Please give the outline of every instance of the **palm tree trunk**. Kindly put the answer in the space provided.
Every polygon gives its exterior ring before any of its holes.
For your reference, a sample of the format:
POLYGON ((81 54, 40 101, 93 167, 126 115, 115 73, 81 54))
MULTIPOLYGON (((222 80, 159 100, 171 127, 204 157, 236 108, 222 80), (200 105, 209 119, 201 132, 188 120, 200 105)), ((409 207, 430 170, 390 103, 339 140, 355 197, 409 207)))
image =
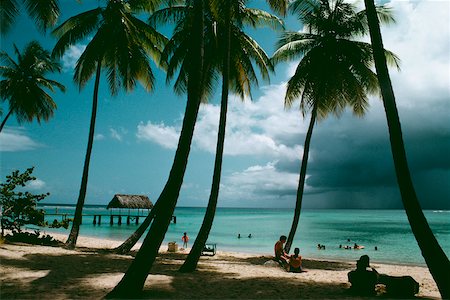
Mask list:
POLYGON ((188 83, 188 99, 178 146, 168 180, 158 200, 158 211, 138 253, 122 279, 110 293, 105 297, 110 298, 128 298, 138 296, 141 292, 149 272, 156 258, 157 254, 165 235, 175 208, 186 168, 196 121, 201 100, 203 61, 203 0, 194 0, 193 10, 197 20, 194 25, 192 44, 193 46, 191 56, 193 59, 190 64, 188 83))
POLYGON ((87 148, 85 159, 79 196, 77 201, 75 213, 73 222, 70 234, 66 243, 66 247, 70 248, 74 248, 76 244, 79 233, 80 226, 82 221, 82 212, 85 200, 88 180, 89 168, 92 149, 94 137, 96 117, 97 112, 98 100, 98 94, 99 84, 101 69, 101 61, 98 61, 97 64, 96 76, 95 80, 92 109, 90 125, 87 148))
POLYGON ((115 253, 120 254, 124 254, 128 253, 139 240, 150 225, 155 216, 157 209, 155 203, 155 205, 143 222, 133 234, 125 241, 119 246, 111 250, 115 253))
POLYGON ((5 117, 0 126, 0 133, 3 129, 3 126, 4 128, 6 122, 12 113, 13 109, 11 108, 8 113, 5 117))
POLYGON ((230 15, 231 5, 230 2, 225 16, 226 32, 226 39, 224 47, 228 50, 225 52, 223 66, 223 76, 220 117, 219 121, 218 138, 216 148, 216 152, 211 191, 206 212, 199 232, 191 250, 179 271, 182 272, 191 272, 195 271, 203 249, 205 245, 209 235, 214 219, 217 205, 220 186, 222 163, 226 128, 227 108, 228 104, 229 84, 230 52, 230 15))
POLYGON ((303 156, 301 164, 300 174, 298 186, 297 191, 297 197, 296 204, 294 212, 294 217, 285 247, 285 252, 289 253, 299 222, 302 203, 306 174, 311 139, 316 119, 317 111, 317 106, 314 106, 311 114, 311 118, 308 130, 306 136, 304 145, 303 156))
POLYGON ((450 299, 450 262, 444 251, 443 251, 430 228, 419 203, 411 178, 403 142, 401 127, 395 100, 395 96, 392 87, 387 67, 379 24, 373 0, 365 0, 366 10, 370 32, 376 69, 382 93, 383 102, 385 110, 388 126, 392 153, 399 187, 403 203, 412 231, 421 250, 422 254, 443 298, 450 299))

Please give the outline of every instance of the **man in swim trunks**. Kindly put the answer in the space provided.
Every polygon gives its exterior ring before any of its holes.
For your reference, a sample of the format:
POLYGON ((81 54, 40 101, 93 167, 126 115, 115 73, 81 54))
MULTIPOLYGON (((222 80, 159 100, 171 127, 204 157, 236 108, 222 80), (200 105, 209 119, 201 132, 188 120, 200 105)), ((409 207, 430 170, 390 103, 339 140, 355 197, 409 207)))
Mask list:
POLYGON ((288 265, 289 261, 289 256, 284 250, 284 243, 286 242, 287 238, 286 236, 282 235, 279 240, 279 241, 276 242, 274 247, 275 259, 283 264, 283 266, 284 266, 288 265))

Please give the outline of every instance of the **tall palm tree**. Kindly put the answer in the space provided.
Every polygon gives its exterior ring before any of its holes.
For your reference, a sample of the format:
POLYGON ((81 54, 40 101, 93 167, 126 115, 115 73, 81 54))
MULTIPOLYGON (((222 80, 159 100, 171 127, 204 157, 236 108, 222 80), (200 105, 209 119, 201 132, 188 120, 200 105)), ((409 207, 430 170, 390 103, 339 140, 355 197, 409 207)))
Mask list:
MULTIPOLYGON (((354 6, 341 0, 330 1, 326 0, 309 1, 303 0, 296 0, 290 4, 290 9, 298 15, 308 32, 286 32, 278 43, 278 48, 273 57, 274 62, 287 61, 301 58, 294 75, 288 82, 285 98, 285 105, 290 108, 294 101, 300 97, 300 108, 304 116, 311 110, 311 118, 305 140, 299 180, 293 221, 285 247, 285 251, 289 252, 299 223, 310 145, 314 126, 317 121, 332 113, 338 116, 348 106, 352 107, 354 114, 362 116, 368 106, 367 95, 379 92, 376 75, 370 68, 373 64, 373 58, 370 44, 354 40, 364 35, 367 31, 366 20, 364 11, 357 12, 354 6)), ((386 22, 393 20, 388 10, 379 7, 378 12, 386 22)), ((392 63, 396 63, 397 58, 391 52, 385 52, 392 63)))
POLYGON ((376 70, 381 90, 388 126, 392 153, 396 172, 397 180, 399 186, 403 204, 413 233, 421 250, 422 254, 433 277, 437 285, 443 299, 450 299, 450 261, 434 236, 424 215, 419 202, 412 182, 405 151, 402 135, 401 126, 392 86, 383 51, 383 45, 382 38, 373 0, 365 0, 366 10, 373 49, 376 70))
POLYGON ((88 141, 80 189, 72 227, 66 245, 71 248, 75 246, 78 236, 86 194, 90 160, 92 150, 95 127, 100 79, 102 69, 106 70, 110 91, 115 96, 121 87, 128 91, 132 90, 138 80, 148 91, 154 87, 154 76, 151 69, 150 56, 158 61, 166 39, 152 27, 136 17, 136 14, 145 9, 143 1, 110 0, 105 7, 99 7, 77 15, 70 18, 54 30, 53 32, 59 39, 53 51, 54 56, 61 57, 68 47, 84 40, 92 34, 94 35, 77 62, 75 69, 74 79, 78 84, 81 90, 95 73, 95 79, 92 109, 88 141))
POLYGON ((183 82, 187 82, 186 88, 187 92, 187 103, 178 145, 172 167, 166 184, 157 201, 157 210, 152 224, 135 258, 122 279, 106 297, 111 298, 118 298, 123 297, 128 298, 137 296, 142 290, 149 271, 154 262, 169 225, 172 215, 176 205, 185 172, 195 125, 201 100, 205 90, 205 78, 203 73, 204 51, 203 43, 204 31, 204 0, 187 0, 186 5, 187 11, 178 10, 182 13, 182 18, 177 24, 174 34, 165 49, 171 54, 168 66, 168 76, 173 75, 175 70, 179 68, 180 72, 174 87, 182 88, 183 82), (184 31, 185 35, 178 35, 179 31, 184 31))
POLYGON ((58 0, 1 0, 0 5, 0 33, 3 35, 9 32, 20 10, 21 6, 24 6, 29 16, 33 18, 39 30, 44 32, 51 26, 55 25, 60 14, 60 10, 58 0))
POLYGON ((191 250, 180 270, 182 272, 191 272, 196 269, 200 256, 208 237, 213 223, 219 192, 224 145, 229 88, 230 84, 235 91, 243 99, 246 94, 251 95, 251 82, 258 83, 252 61, 259 67, 263 78, 268 79, 268 71, 273 71, 273 67, 268 57, 262 48, 252 39, 243 32, 241 28, 245 22, 254 25, 265 24, 280 29, 282 28, 282 21, 276 17, 260 10, 245 8, 245 1, 215 0, 213 6, 215 13, 212 17, 216 28, 213 34, 218 36, 212 40, 217 40, 214 60, 218 61, 218 67, 222 72, 222 92, 218 136, 211 191, 205 215, 201 227, 191 250))
POLYGON ((54 86, 65 92, 65 87, 57 81, 46 78, 47 73, 60 72, 61 68, 59 62, 52 58, 49 51, 45 50, 37 41, 31 41, 24 49, 22 54, 14 44, 14 49, 17 56, 17 62, 5 52, 0 52, 0 59, 5 65, 0 66, 0 76, 4 78, 0 83, 0 94, 2 101, 8 101, 9 109, 0 126, 0 133, 11 114, 15 114, 19 123, 26 121, 30 122, 35 118, 39 123, 43 120, 48 121, 53 114, 57 106, 50 95, 45 91, 47 89, 54 93, 54 86))
MULTIPOLYGON (((180 68, 179 74, 175 80, 174 89, 176 93, 181 95, 187 91, 189 71, 187 65, 191 40, 190 41, 192 25, 186 21, 190 19, 189 14, 192 13, 192 7, 187 0, 185 5, 177 5, 176 1, 172 1, 167 7, 154 12, 149 19, 149 23, 153 25, 171 23, 178 23, 172 38, 167 44, 162 54, 162 64, 169 64, 167 70, 167 83, 175 76, 176 69, 180 68), (180 22, 180 20, 187 20, 184 22, 180 22), (187 61, 184 64, 183 60, 187 61)), ((161 201, 157 201, 151 212, 131 236, 127 238, 124 242, 113 250, 116 253, 125 253, 129 252, 142 236, 155 217, 158 205, 161 201)), ((210 95, 213 84, 216 80, 217 75, 215 69, 211 66, 203 68, 203 83, 201 94, 202 101, 205 101, 210 95)), ((204 51, 204 56, 211 55, 215 50, 211 49, 204 51)), ((214 30, 212 26, 205 26, 207 31, 211 32, 214 30)), ((207 44, 212 45, 215 41, 211 41, 207 44)), ((204 60, 211 62, 211 59, 204 60)), ((211 37, 211 34, 206 34, 211 37)))

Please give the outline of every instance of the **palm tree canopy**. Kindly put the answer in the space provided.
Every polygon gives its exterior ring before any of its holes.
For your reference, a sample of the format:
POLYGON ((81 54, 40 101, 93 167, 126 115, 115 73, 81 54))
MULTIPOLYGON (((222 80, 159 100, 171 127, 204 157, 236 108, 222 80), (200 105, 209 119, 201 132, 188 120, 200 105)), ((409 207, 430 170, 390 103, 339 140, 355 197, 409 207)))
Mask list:
POLYGON ((150 58, 158 63, 163 48, 167 40, 163 35, 159 33, 152 27, 136 17, 135 13, 147 9, 142 0, 112 0, 104 7, 99 7, 82 13, 70 18, 59 26, 53 32, 59 39, 53 50, 53 56, 61 57, 68 47, 84 41, 92 35, 93 36, 77 62, 74 77, 80 88, 84 86, 96 71, 97 63, 101 63, 102 68, 105 68, 110 89, 113 95, 117 93, 121 87, 131 91, 135 86, 137 79, 148 90, 152 90, 154 83, 154 76, 149 62, 150 58))
POLYGON ((17 56, 17 62, 5 52, 0 52, 0 58, 2 62, 2 66, 0 66, 0 76, 4 78, 0 83, 0 93, 2 101, 8 101, 10 109, 16 116, 19 122, 27 121, 31 121, 35 118, 40 123, 41 119, 47 121, 52 115, 57 106, 50 95, 46 91, 46 89, 53 92, 55 87, 65 92, 65 87, 58 82, 45 77, 48 73, 57 72, 61 70, 60 64, 51 57, 50 52, 42 48, 38 41, 33 41, 27 44, 22 54, 14 44, 15 52, 17 56))
MULTIPOLYGON (((275 63, 290 60, 301 59, 292 78, 288 81, 285 99, 285 106, 290 107, 296 99, 300 98, 300 108, 304 114, 316 105, 318 118, 324 118, 330 112, 339 115, 348 104, 356 115, 362 115, 368 106, 367 94, 379 94, 379 87, 376 75, 373 71, 373 58, 371 45, 354 39, 367 34, 367 20, 364 13, 358 12, 352 4, 345 3, 344 0, 326 1, 314 1, 296 0, 290 4, 290 9, 298 14, 300 20, 305 26, 305 32, 287 32, 283 34, 278 43, 278 48, 272 58, 275 63)), ((383 20, 388 22, 393 20, 388 9, 381 7, 379 10, 383 20)), ((392 53, 386 50, 386 56, 390 62, 398 67, 399 59, 392 53)))
MULTIPOLYGON (((243 1, 232 1, 233 9, 233 22, 231 26, 230 57, 230 88, 243 99, 247 95, 251 97, 251 83, 259 84, 254 66, 259 68, 262 78, 268 80, 270 71, 273 71, 273 65, 265 51, 250 37, 242 30, 245 25, 256 27, 267 26, 274 29, 283 29, 283 23, 281 19, 262 10, 246 8, 243 1)), ((171 22, 175 22, 176 24, 172 38, 165 47, 162 57, 163 63, 167 64, 167 82, 175 76, 176 71, 179 70, 178 75, 175 81, 174 88, 177 93, 185 93, 187 89, 187 69, 190 62, 189 56, 191 28, 192 24, 189 18, 189 11, 192 7, 188 6, 174 6, 157 11, 150 17, 149 22, 153 24, 171 22)), ((205 20, 204 53, 204 79, 203 102, 211 95, 213 88, 218 79, 221 72, 225 48, 225 25, 222 20, 223 12, 223 0, 216 0, 211 3, 207 10, 207 16, 205 20)))
POLYGON ((36 25, 40 31, 45 32, 49 28, 55 25, 60 14, 60 10, 58 0, 2 0, 0 3, 0 24, 1 34, 6 34, 11 28, 20 10, 20 1, 25 8, 29 16, 35 21, 36 25))

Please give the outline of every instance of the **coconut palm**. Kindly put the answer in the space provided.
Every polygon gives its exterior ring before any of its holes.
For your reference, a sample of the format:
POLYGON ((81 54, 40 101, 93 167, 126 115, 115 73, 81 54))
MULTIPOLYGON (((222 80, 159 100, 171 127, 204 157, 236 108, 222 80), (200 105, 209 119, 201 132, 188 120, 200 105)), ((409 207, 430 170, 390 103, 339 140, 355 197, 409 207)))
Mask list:
POLYGON ((0 5, 0 31, 2 35, 7 33, 11 28, 22 6, 24 6, 28 14, 35 22, 39 30, 44 32, 51 26, 55 25, 60 14, 59 1, 57 0, 1 0, 0 5))
POLYGON ((91 77, 95 74, 92 110, 87 148, 79 194, 72 227, 66 245, 73 248, 76 244, 82 217, 82 211, 85 200, 88 180, 89 167, 94 135, 101 71, 105 68, 111 94, 115 95, 121 87, 127 91, 134 89, 137 80, 148 90, 152 90, 155 82, 150 63, 150 57, 157 60, 166 41, 165 37, 160 34, 152 27, 136 17, 145 7, 140 1, 109 0, 105 7, 99 7, 82 13, 72 17, 56 28, 53 32, 59 39, 53 51, 54 56, 61 57, 69 47, 83 41, 93 35, 76 64, 74 77, 74 81, 78 83, 80 89, 84 87, 91 77))
POLYGON ((254 25, 265 24, 281 30, 282 24, 280 19, 261 10, 245 8, 245 1, 215 0, 212 5, 216 13, 212 15, 215 28, 213 40, 218 41, 214 43, 216 56, 212 59, 218 62, 218 67, 222 72, 222 92, 218 136, 211 192, 203 222, 192 248, 180 270, 182 272, 191 272, 196 269, 200 256, 208 237, 213 223, 219 192, 224 145, 229 88, 231 86, 235 92, 243 99, 247 95, 251 96, 251 82, 258 83, 252 60, 258 66, 263 78, 268 79, 268 71, 273 71, 273 67, 268 57, 262 48, 252 39, 242 31, 241 27, 245 23, 254 25))
MULTIPOLYGON (((354 40, 366 34, 367 30, 365 15, 363 11, 357 12, 354 6, 341 0, 330 1, 324 0, 314 1, 298 0, 290 3, 290 9, 297 14, 306 28, 306 32, 286 32, 278 43, 278 48, 273 57, 274 62, 287 61, 301 58, 294 75, 288 82, 285 98, 285 107, 291 107, 295 100, 300 98, 300 108, 304 116, 310 111, 311 118, 305 140, 300 172, 294 216, 290 232, 285 247, 285 251, 289 252, 299 222, 310 146, 313 129, 316 122, 324 118, 331 113, 339 116, 347 106, 351 106, 355 115, 362 116, 368 106, 367 95, 378 93, 379 89, 376 75, 370 68, 373 64, 373 58, 370 44, 354 40)), ((393 21, 387 9, 380 8, 378 10, 384 21, 393 21)), ((397 58, 392 53, 385 51, 391 63, 396 63, 397 58)))
POLYGON ((383 54, 383 45, 382 38, 373 0, 365 0, 366 10, 372 44, 376 70, 381 90, 388 126, 391 146, 397 179, 404 207, 413 233, 421 250, 422 254, 433 277, 437 285, 443 299, 450 299, 450 261, 434 236, 424 215, 419 202, 412 182, 407 160, 403 141, 400 121, 395 101, 395 97, 386 64, 386 60, 383 54))
POLYGON ((166 184, 157 201, 157 210, 150 228, 138 253, 122 279, 107 296, 108 298, 134 297, 140 293, 143 287, 149 271, 154 262, 169 225, 178 198, 187 164, 192 139, 201 99, 205 94, 206 80, 203 63, 204 57, 203 37, 204 33, 204 0, 199 0, 186 1, 184 8, 176 9, 175 14, 179 12, 181 19, 177 23, 173 37, 167 45, 165 51, 170 55, 168 61, 168 77, 173 76, 175 70, 180 69, 179 75, 175 84, 175 88, 183 89, 183 82, 186 82, 187 100, 186 108, 179 140, 173 164, 166 184), (181 30, 185 35, 178 34, 181 30))
POLYGON ((23 53, 21 53, 15 44, 14 49, 17 56, 17 62, 5 52, 0 52, 0 59, 5 65, 0 66, 0 76, 4 78, 0 83, 0 94, 2 101, 7 101, 9 106, 8 112, 0 125, 0 133, 11 114, 15 114, 18 122, 21 123, 25 121, 30 122, 36 119, 39 123, 43 120, 48 121, 53 114, 57 106, 50 95, 47 93, 46 88, 54 93, 54 86, 64 92, 66 88, 57 81, 46 78, 45 76, 54 72, 60 72, 61 68, 59 63, 51 57, 50 52, 46 50, 35 40, 25 46, 23 53))
MULTIPOLYGON (((163 8, 153 13, 149 19, 150 24, 154 25, 176 22, 177 26, 171 39, 167 44, 163 52, 161 60, 166 64, 170 60, 167 70, 167 83, 175 76, 175 73, 179 67, 180 70, 174 84, 174 89, 176 93, 181 95, 187 91, 188 83, 188 65, 191 43, 191 35, 192 25, 187 22, 180 22, 180 20, 190 20, 192 11, 192 7, 187 1, 186 5, 176 5, 173 2, 168 8, 163 8)), ((155 217, 158 205, 162 201, 157 201, 153 209, 143 222, 130 237, 119 246, 113 250, 116 253, 125 253, 129 252, 142 236, 155 217)), ((211 66, 203 68, 203 84, 200 98, 204 101, 210 96, 213 84, 216 80, 216 71, 211 66)), ((207 51, 203 51, 203 56, 214 54, 214 48, 207 51)), ((205 26, 208 33, 214 30, 210 23, 210 26, 205 26)), ((207 45, 213 45, 214 41, 210 41, 207 45)), ((182 163, 178 159, 176 163, 182 163)), ((211 62, 211 59, 204 60, 211 62)), ((213 36, 209 33, 208 36, 213 36)))

